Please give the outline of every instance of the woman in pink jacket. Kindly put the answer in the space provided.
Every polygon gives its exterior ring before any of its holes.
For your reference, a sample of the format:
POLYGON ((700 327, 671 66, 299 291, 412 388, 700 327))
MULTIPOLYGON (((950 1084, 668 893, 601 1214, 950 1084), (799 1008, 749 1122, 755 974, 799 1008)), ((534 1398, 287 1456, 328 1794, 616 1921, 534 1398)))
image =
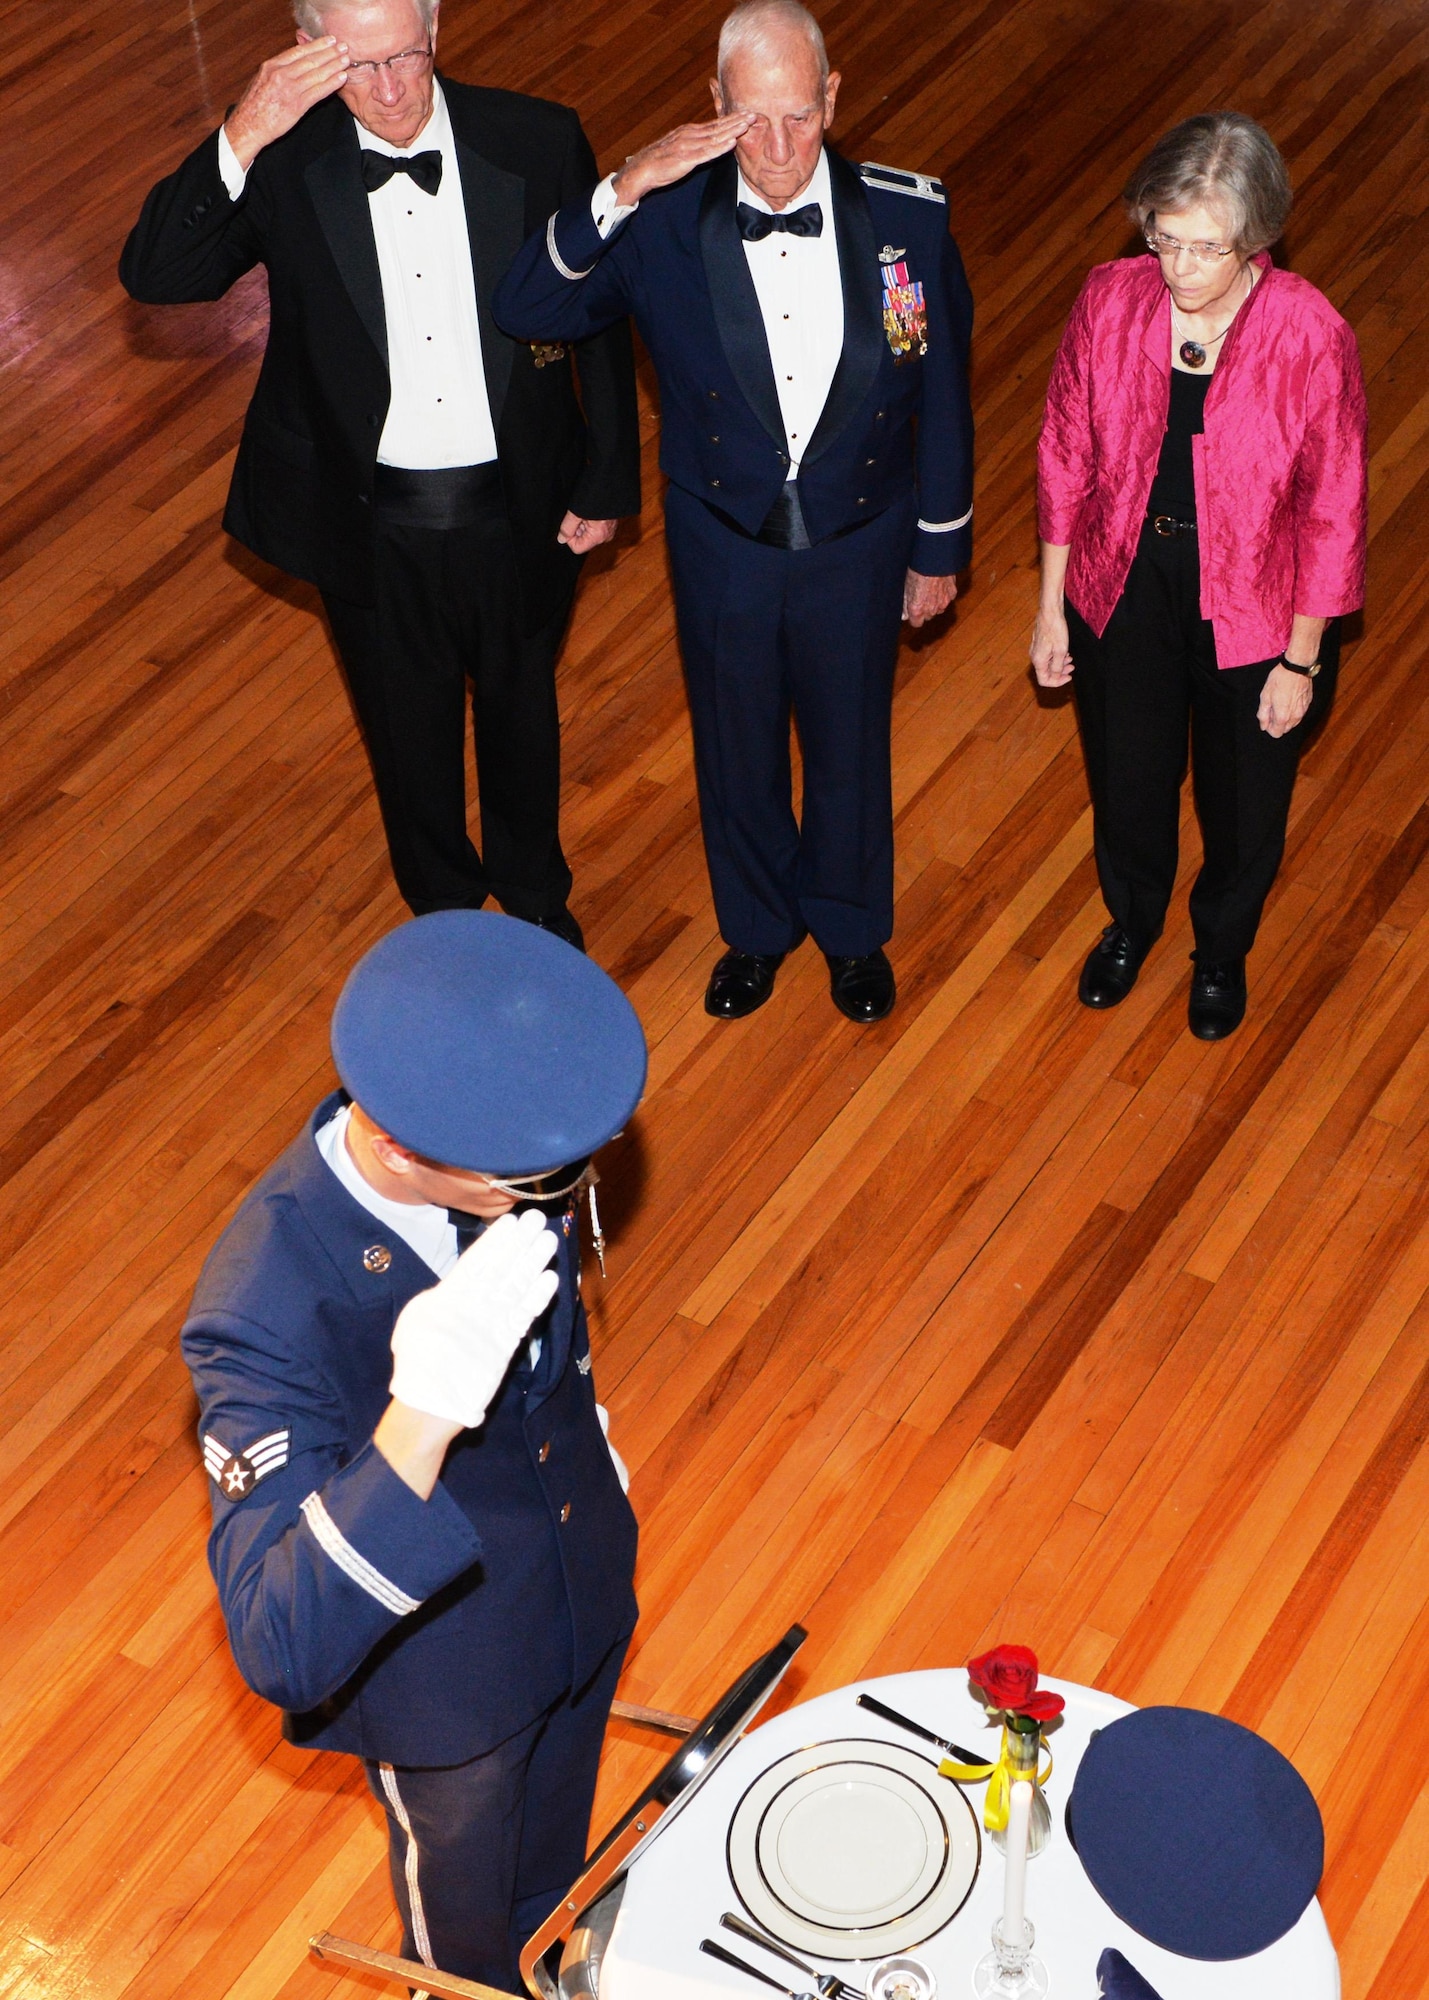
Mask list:
POLYGON ((1086 961, 1078 990, 1084 1005, 1110 1008, 1126 996, 1163 925, 1176 874, 1180 793, 1188 741, 1205 857, 1189 898, 1195 945, 1188 1025, 1206 1041, 1230 1035, 1246 1011, 1245 961, 1281 857, 1301 743, 1329 705, 1339 657, 1338 618, 1362 604, 1366 537, 1366 406, 1355 336, 1317 288, 1270 262, 1292 202, 1284 164, 1268 134, 1248 117, 1227 113, 1190 118, 1165 136, 1130 180, 1125 199, 1152 252, 1094 268, 1074 307, 1053 367, 1038 455, 1043 589, 1030 654, 1042 686, 1074 684, 1093 802, 1096 863, 1111 922, 1086 961))

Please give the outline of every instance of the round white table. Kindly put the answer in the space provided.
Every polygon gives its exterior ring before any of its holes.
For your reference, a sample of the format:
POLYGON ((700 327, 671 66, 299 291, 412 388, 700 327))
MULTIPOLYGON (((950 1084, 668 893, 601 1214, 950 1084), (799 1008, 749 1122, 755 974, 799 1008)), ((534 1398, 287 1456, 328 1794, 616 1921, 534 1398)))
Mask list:
MULTIPOLYGON (((719 1927, 722 1911, 743 1912, 728 1873, 724 1842, 731 1817, 746 1788, 775 1760, 808 1744, 851 1736, 917 1747, 917 1740, 855 1705, 858 1692, 867 1691, 941 1735, 974 1749, 997 1744, 962 1670, 937 1670, 864 1681, 791 1708, 747 1734, 633 1866, 600 1975, 600 2000, 706 2000, 714 1994, 758 2000, 758 1985, 698 1951, 701 1938, 712 1937, 773 1974, 781 1965, 719 1927)), ((1045 1788, 1052 1819, 1052 1844, 1028 1865, 1027 1910, 1055 2000, 1096 2000, 1096 1961, 1107 1946, 1118 1948, 1166 2000, 1339 2000, 1338 1962, 1317 1900, 1312 1902, 1295 1927, 1267 1951, 1246 1959, 1208 1963, 1178 1957, 1151 1944, 1119 1920, 1093 1889, 1066 1837, 1064 1813, 1078 1763, 1094 1731, 1129 1711, 1130 1705, 1100 1691, 1054 1680, 1041 1681, 1066 1697, 1066 1712, 1048 1737, 1056 1767, 1045 1788)), ((1004 1861, 984 1831, 981 1868, 967 1903, 942 1932, 913 1950, 935 1972, 939 2000, 970 2000, 974 1965, 989 1950, 991 1926, 1002 1905, 1004 1861)), ((867 1967, 801 1956, 861 1987, 867 1967)), ((983 1786, 968 1791, 981 1817, 983 1786)), ((800 1989, 802 1976, 788 1967, 789 1986, 800 1989)))

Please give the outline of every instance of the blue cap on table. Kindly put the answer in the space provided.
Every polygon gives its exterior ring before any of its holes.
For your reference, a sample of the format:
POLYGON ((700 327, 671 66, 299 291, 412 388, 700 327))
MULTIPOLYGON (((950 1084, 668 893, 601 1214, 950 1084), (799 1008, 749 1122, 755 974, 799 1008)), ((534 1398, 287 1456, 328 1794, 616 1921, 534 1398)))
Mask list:
POLYGON ((1170 1706, 1141 1709, 1122 1717, 1096 1734, 1078 1768, 1067 1820, 1080 1860, 1096 1890, 1124 1922, 1159 1946, 1195 1960, 1229 1960, 1262 1951, 1294 1926, 1313 1897, 1323 1870, 1323 1824, 1313 1795, 1292 1764, 1258 1734, 1218 1715, 1170 1706))

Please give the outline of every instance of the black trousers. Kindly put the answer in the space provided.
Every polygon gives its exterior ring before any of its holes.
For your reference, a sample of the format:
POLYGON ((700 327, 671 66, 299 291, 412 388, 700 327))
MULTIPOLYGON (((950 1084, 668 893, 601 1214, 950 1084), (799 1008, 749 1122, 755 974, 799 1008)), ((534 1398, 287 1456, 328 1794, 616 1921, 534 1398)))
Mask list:
POLYGON ((1093 804, 1095 853, 1100 885, 1110 916, 1144 949, 1161 934, 1177 870, 1180 791, 1187 767, 1188 733, 1194 797, 1203 837, 1203 863, 1189 896, 1197 962, 1208 964, 1244 957, 1253 946, 1262 910, 1282 858, 1292 793, 1303 743, 1331 705, 1339 658, 1339 623, 1326 626, 1308 715, 1284 737, 1272 738, 1256 722, 1259 699, 1274 660, 1224 670, 1217 667, 1212 625, 1200 616, 1199 548, 1194 534, 1164 539, 1147 523, 1120 599, 1100 639, 1069 603, 1067 610, 1074 687, 1093 804))
POLYGON ((572 879, 559 839, 560 752, 555 663, 569 614, 575 577, 538 631, 527 633, 509 526, 502 517, 445 529, 392 524, 378 515, 374 605, 360 606, 325 594, 324 603, 367 744, 397 887, 415 914, 451 907, 478 907, 491 895, 512 914, 530 919, 552 915, 566 903, 572 879), (480 808, 481 851, 468 835, 463 753, 468 681, 470 685, 480 808))
POLYGON ((525 1993, 518 1969, 519 1952, 584 1867, 601 1745, 628 1642, 614 1647, 588 1687, 487 1753, 452 1768, 399 1767, 366 1760, 367 1783, 388 1817, 390 1875, 403 1926, 402 1956, 513 1993, 525 1993))
POLYGON ((666 500, 667 541, 690 706, 702 829, 717 918, 726 944, 753 953, 786 953, 810 932, 823 951, 842 956, 864 956, 887 942, 893 927, 893 835, 890 721, 904 582, 914 527, 914 502, 900 502, 851 534, 810 548, 776 547, 744 537, 696 499, 671 485, 666 500), (797 723, 803 757, 802 817, 792 811, 790 713, 797 723))

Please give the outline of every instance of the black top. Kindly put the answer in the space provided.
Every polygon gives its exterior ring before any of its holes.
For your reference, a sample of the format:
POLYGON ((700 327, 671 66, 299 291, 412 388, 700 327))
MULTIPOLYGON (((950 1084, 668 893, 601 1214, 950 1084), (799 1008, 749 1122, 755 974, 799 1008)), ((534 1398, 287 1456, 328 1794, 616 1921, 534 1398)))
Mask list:
POLYGON ((1211 377, 1172 369, 1167 427, 1162 443, 1155 477, 1148 503, 1149 513, 1171 515, 1182 521, 1195 521, 1196 513, 1191 436, 1203 432, 1205 399, 1211 377))

